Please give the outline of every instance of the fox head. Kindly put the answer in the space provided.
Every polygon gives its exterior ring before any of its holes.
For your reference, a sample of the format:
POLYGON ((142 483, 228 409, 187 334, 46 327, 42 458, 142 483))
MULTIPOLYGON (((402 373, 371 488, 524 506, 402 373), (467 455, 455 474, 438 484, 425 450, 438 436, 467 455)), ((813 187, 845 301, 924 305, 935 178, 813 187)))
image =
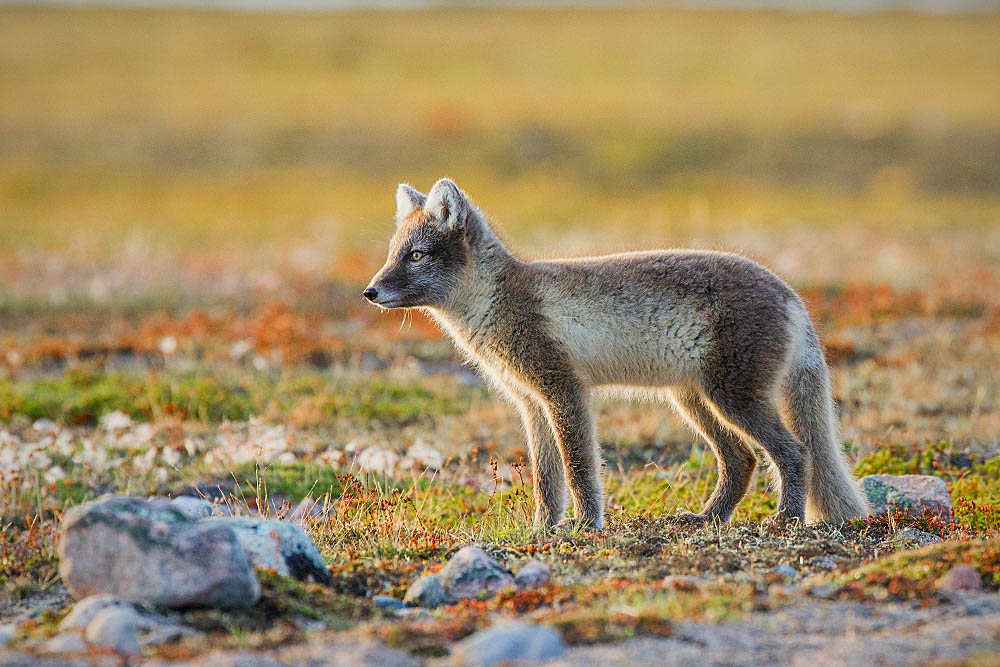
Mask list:
POLYGON ((469 258, 470 248, 467 232, 470 222, 474 215, 473 208, 463 192, 450 179, 440 179, 425 196, 404 183, 399 185, 396 196, 396 230, 390 242, 386 263, 375 275, 362 294, 371 302, 385 309, 427 306, 442 306, 447 303, 459 284, 469 258))

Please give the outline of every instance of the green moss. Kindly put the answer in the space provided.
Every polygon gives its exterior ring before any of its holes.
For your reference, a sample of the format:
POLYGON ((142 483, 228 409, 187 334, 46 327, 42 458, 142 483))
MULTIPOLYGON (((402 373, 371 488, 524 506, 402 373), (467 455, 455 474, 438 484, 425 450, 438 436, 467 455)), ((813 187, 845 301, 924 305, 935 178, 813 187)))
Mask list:
POLYGON ((104 414, 118 410, 138 420, 147 421, 170 415, 207 422, 243 421, 254 415, 281 415, 307 404, 317 407, 324 417, 406 422, 429 416, 454 413, 464 409, 464 402, 417 384, 401 384, 377 378, 365 381, 345 380, 326 374, 300 370, 283 376, 256 372, 234 367, 205 372, 171 372, 152 370, 141 372, 115 372, 81 366, 68 368, 60 377, 35 377, 17 380, 0 378, 0 418, 7 419, 19 414, 35 419, 45 417, 75 425, 94 424, 104 414))
POLYGON ((887 597, 901 599, 928 598, 934 595, 937 582, 956 565, 967 565, 973 567, 980 573, 985 589, 995 591, 1000 587, 1000 537, 987 540, 974 540, 962 542, 946 542, 927 546, 916 550, 899 552, 888 557, 859 567, 844 575, 836 576, 831 580, 845 593, 860 597, 882 599, 887 597))

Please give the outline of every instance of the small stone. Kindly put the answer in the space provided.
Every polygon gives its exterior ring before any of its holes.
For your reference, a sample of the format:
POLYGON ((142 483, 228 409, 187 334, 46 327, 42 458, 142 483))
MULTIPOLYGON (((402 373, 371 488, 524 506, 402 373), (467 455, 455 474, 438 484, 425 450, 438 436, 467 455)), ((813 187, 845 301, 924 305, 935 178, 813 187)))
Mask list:
POLYGON ((437 575, 427 575, 419 578, 410 586, 405 595, 403 602, 408 606, 433 608, 449 602, 449 598, 437 575))
POLYGON ((260 595, 259 582, 233 529, 224 525, 191 520, 163 499, 146 500, 127 496, 116 496, 71 507, 65 514, 59 540, 59 572, 69 591, 77 600, 104 592, 129 602, 172 608, 199 606, 227 608, 245 607, 256 603, 260 595))
POLYGON ((773 568, 771 572, 780 576, 786 579, 792 579, 797 576, 797 571, 789 565, 785 564, 781 564, 773 568))
POLYGON ((178 510, 188 518, 195 520, 208 517, 213 515, 215 508, 214 504, 203 498, 192 496, 179 496, 170 500, 170 505, 174 508, 178 510))
MULTIPOLYGON (((174 642, 184 637, 190 636, 198 634, 195 630, 177 624, 153 622, 149 625, 139 637, 140 644, 144 647, 174 642)), ((140 624, 140 628, 144 627, 140 624)))
POLYGON ((813 560, 812 566, 818 569, 831 570, 836 569, 837 561, 833 556, 819 556, 813 560))
POLYGON ((373 601, 376 606, 383 609, 394 610, 405 608, 405 603, 393 597, 384 595, 373 596, 373 601))
POLYGON ((133 609, 117 607, 110 607, 99 612, 87 627, 85 633, 86 641, 99 646, 107 646, 122 654, 136 654, 140 652, 138 641, 138 630, 140 623, 138 615, 133 609))
POLYGON ((951 593, 959 591, 974 592, 978 592, 982 590, 982 579, 979 571, 972 567, 967 565, 957 565, 950 570, 937 584, 938 590, 945 593, 951 593))
POLYGON ((492 594, 514 587, 514 578, 481 549, 474 546, 466 546, 459 550, 438 574, 442 587, 452 599, 476 598, 484 594, 492 594))
POLYGON ((255 567, 275 570, 280 576, 291 576, 300 580, 311 580, 328 585, 331 580, 325 561, 315 544, 299 526, 279 520, 254 518, 214 517, 201 522, 204 524, 226 526, 234 531, 250 562, 255 567))
POLYGON ((887 543, 902 548, 917 548, 944 541, 941 537, 912 527, 908 527, 898 531, 884 540, 883 544, 887 543))
POLYGON ((99 594, 87 597, 76 603, 70 612, 59 624, 60 630, 84 630, 98 613, 109 607, 130 607, 129 603, 110 594, 99 594))
POLYGON ((53 637, 45 641, 40 648, 42 652, 49 653, 73 653, 85 651, 87 648, 87 644, 80 635, 74 632, 64 632, 53 637))
POLYGON ((288 522, 301 525, 306 523, 311 520, 320 520, 324 519, 329 515, 331 508, 319 502, 308 496, 305 496, 284 520, 288 522))
POLYGON ((930 475, 870 475, 861 479, 860 483, 869 501, 872 513, 878 515, 886 512, 893 506, 910 511, 912 516, 921 516, 925 509, 945 520, 951 519, 952 513, 952 501, 944 479, 930 475))
POLYGON ((812 588, 811 593, 812 596, 819 599, 828 600, 832 599, 837 595, 838 590, 835 586, 829 585, 820 585, 812 588))
POLYGON ((551 571, 548 565, 538 559, 533 559, 524 565, 514 576, 514 581, 518 589, 527 589, 536 588, 542 586, 548 582, 551 575, 551 571))
POLYGON ((531 663, 559 658, 565 653, 565 646, 559 634, 551 628, 531 623, 513 622, 493 626, 473 634, 455 646, 452 653, 452 662, 456 665, 470 665, 483 666, 520 661, 531 663))

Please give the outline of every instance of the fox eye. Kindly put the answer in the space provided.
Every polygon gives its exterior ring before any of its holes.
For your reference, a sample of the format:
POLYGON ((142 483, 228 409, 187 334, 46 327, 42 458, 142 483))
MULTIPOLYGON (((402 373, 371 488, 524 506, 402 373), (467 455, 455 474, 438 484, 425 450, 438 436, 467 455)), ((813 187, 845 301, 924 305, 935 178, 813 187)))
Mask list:
POLYGON ((415 250, 410 253, 409 258, 411 261, 415 262, 419 261, 425 257, 427 254, 419 250, 415 250))

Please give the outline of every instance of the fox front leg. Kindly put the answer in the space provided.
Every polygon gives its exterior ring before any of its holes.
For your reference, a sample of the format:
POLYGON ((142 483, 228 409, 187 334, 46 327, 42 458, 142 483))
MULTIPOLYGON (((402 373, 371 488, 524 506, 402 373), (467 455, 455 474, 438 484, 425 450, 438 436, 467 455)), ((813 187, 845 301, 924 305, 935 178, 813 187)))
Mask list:
POLYGON ((561 454, 564 471, 574 509, 574 522, 582 524, 585 528, 601 530, 604 524, 604 503, 600 459, 595 436, 589 393, 582 386, 568 386, 557 392, 551 392, 546 395, 546 412, 561 454))
POLYGON ((535 505, 534 530, 542 530, 553 527, 565 517, 568 498, 562 459, 555 435, 550 425, 544 407, 533 399, 525 396, 520 398, 519 405, 527 439, 533 480, 533 494, 535 505))

